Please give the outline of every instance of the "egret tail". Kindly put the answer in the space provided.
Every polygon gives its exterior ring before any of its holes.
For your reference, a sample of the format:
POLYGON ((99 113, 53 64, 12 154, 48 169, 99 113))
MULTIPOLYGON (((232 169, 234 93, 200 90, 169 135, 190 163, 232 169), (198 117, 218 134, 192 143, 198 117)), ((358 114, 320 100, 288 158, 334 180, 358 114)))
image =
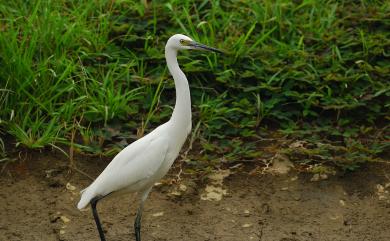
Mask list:
POLYGON ((91 191, 91 187, 87 187, 87 188, 81 191, 81 198, 77 206, 78 209, 82 209, 86 207, 95 196, 95 193, 91 191))

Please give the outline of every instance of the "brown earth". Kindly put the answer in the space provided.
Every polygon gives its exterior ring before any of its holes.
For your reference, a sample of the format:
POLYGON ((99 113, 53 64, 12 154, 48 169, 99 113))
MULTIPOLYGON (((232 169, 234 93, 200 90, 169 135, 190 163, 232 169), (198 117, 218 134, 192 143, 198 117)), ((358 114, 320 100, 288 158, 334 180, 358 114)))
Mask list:
MULTIPOLYGON (((272 241, 336 240, 369 241, 390 241, 390 165, 369 164, 355 172, 337 175, 321 181, 311 181, 312 174, 296 173, 280 176, 268 174, 249 175, 248 171, 255 168, 246 166, 240 169, 233 169, 232 174, 224 178, 222 188, 227 192, 220 201, 201 200, 201 195, 210 180, 194 181, 187 177, 180 182, 182 193, 174 192, 180 184, 163 184, 154 188, 145 205, 142 227, 143 240, 186 241, 224 240, 229 241, 253 240, 272 241)), ((90 209, 79 211, 76 207, 79 197, 78 191, 92 182, 86 177, 78 173, 69 175, 66 167, 67 161, 56 155, 34 154, 23 160, 10 163, 3 167, 0 178, 0 240, 14 241, 21 240, 99 240, 90 209)), ((133 223, 137 204, 131 196, 123 196, 101 201, 98 206, 107 240, 134 240, 133 223)), ((78 158, 77 163, 79 167, 90 175, 96 177, 108 162, 98 158, 78 158)))

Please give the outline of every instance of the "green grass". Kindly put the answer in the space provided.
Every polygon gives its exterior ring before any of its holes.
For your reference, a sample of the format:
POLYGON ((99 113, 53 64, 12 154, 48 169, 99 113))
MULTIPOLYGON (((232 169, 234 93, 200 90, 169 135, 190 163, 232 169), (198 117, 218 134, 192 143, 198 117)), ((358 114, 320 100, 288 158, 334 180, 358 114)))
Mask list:
MULTIPOLYGON (((79 151, 112 155, 126 144, 169 118, 174 102, 174 87, 165 65, 164 44, 173 33, 184 33, 203 43, 226 50, 227 55, 204 53, 182 53, 179 60, 190 81, 192 94, 195 131, 191 137, 198 139, 199 147, 205 150, 202 155, 193 158, 218 160, 222 155, 229 160, 260 157, 256 143, 268 129, 277 130, 293 139, 303 139, 313 142, 328 142, 330 146, 345 147, 351 155, 343 155, 342 161, 334 161, 329 153, 328 161, 344 167, 350 167, 364 161, 375 160, 383 155, 387 148, 390 95, 390 31, 390 4, 386 1, 315 1, 311 0, 285 1, 150 1, 61 1, 39 0, 27 1, 2 1, 0 9, 0 116, 1 136, 11 135, 17 145, 34 148, 67 146, 74 142, 79 151)), ((308 160, 314 162, 320 161, 309 154, 308 160)), ((320 147, 332 154, 331 148, 320 147)))

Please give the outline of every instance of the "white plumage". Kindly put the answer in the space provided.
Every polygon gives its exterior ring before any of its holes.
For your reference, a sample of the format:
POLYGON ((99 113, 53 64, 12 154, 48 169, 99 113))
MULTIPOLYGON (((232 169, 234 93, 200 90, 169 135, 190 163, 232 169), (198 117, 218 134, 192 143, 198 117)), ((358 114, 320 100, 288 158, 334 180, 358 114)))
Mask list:
POLYGON ((96 179, 91 185, 82 191, 81 198, 77 206, 80 209, 84 208, 91 203, 93 213, 97 226, 101 240, 105 240, 104 235, 96 209, 97 201, 108 195, 113 195, 137 192, 141 197, 141 203, 137 215, 135 224, 136 234, 136 240, 140 241, 140 225, 143 203, 147 197, 153 185, 165 175, 177 157, 187 137, 191 130, 191 105, 189 85, 186 77, 179 67, 177 60, 177 51, 185 49, 204 49, 219 52, 219 50, 197 43, 185 35, 177 34, 171 37, 168 41, 165 48, 165 55, 168 68, 175 82, 176 94, 176 100, 175 107, 170 120, 142 138, 132 143, 117 154, 105 169, 96 179))
POLYGON ((82 191, 82 196, 80 201, 77 206, 80 209, 85 208, 94 197, 99 196, 105 196, 111 193, 119 192, 122 193, 144 191, 151 187, 154 183, 162 178, 167 172, 178 154, 178 149, 171 146, 178 143, 172 143, 172 139, 169 138, 169 128, 172 124, 167 122, 144 137, 134 142, 121 151, 98 177, 89 187, 82 191))

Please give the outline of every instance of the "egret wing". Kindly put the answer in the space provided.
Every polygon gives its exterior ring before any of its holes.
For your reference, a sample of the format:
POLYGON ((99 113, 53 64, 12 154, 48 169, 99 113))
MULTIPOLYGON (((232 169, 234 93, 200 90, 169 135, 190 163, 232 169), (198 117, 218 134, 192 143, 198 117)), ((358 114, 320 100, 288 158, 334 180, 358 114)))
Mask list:
POLYGON ((131 191, 136 191, 143 185, 147 184, 147 182, 158 170, 165 159, 168 151, 168 141, 162 137, 156 137, 154 138, 143 138, 127 147, 119 153, 95 181, 91 186, 95 190, 95 194, 104 196, 109 193, 121 190, 122 189, 128 189, 131 191))

